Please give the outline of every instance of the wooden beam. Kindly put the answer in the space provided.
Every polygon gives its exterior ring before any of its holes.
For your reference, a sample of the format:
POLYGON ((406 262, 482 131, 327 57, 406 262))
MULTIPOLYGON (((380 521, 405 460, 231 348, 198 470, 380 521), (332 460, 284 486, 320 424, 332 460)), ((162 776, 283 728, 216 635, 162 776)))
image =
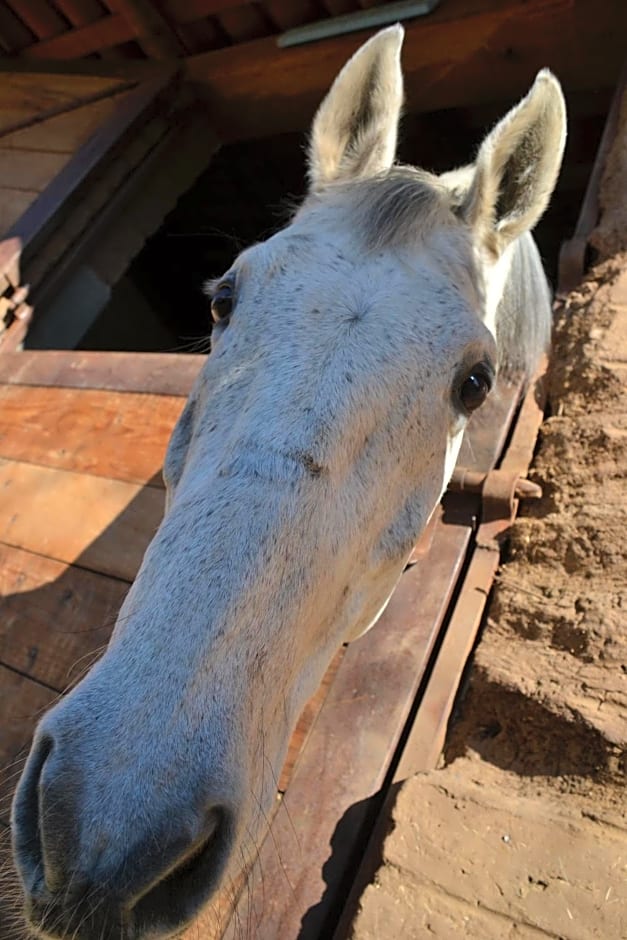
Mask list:
POLYGON ((0 76, 7 74, 25 74, 74 75, 118 79, 130 83, 149 80, 163 73, 164 65, 151 60, 129 60, 118 61, 89 58, 66 59, 9 57, 0 57, 0 76))
POLYGON ((162 0, 160 6, 170 21, 182 24, 188 24, 212 16, 218 15, 223 12, 245 5, 245 0, 186 0, 182 2, 178 0, 162 0))
POLYGON ((50 184, 18 221, 8 234, 9 238, 19 238, 23 252, 52 218, 65 201, 85 179, 101 159, 140 116, 157 95, 169 82, 171 73, 158 80, 145 83, 126 93, 126 97, 108 121, 103 124, 74 155, 50 184))
POLYGON ((23 462, 0 459, 0 543, 8 545, 131 582, 136 575, 145 551, 162 518, 165 499, 163 491, 156 487, 103 478, 94 475, 54 469, 23 462))
POLYGON ((0 458, 21 461, 48 467, 163 488, 162 468, 166 447, 174 425, 184 407, 185 399, 178 397, 91 390, 13 386, 0 386, 0 458))
POLYGON ((27 58, 50 59, 69 59, 82 57, 135 39, 135 32, 128 20, 120 12, 98 20, 85 26, 70 30, 58 36, 32 44, 23 50, 22 55, 27 58))
MULTIPOLYGON (((627 31, 627 5, 621 0, 592 5, 584 0, 450 0, 430 16, 407 23, 403 58, 409 111, 424 112, 519 97, 529 87, 538 68, 551 66, 568 91, 614 84, 620 68, 627 31)), ((308 45, 279 50, 273 37, 201 54, 187 60, 186 77, 197 84, 212 105, 214 124, 224 141, 306 129, 315 109, 342 65, 369 33, 358 33, 308 45)))
POLYGON ((61 692, 88 666, 96 651, 108 640, 112 625, 128 587, 128 582, 92 572, 0 543, 0 663, 61 692))
POLYGON ((98 0, 55 0, 55 4, 69 22, 76 26, 82 26, 94 22, 102 17, 102 8, 98 0))
MULTIPOLYGON (((177 353, 144 353, 50 350, 26 350, 18 352, 0 352, 0 382, 9 385, 38 386, 50 386, 64 388, 106 390, 121 392, 134 392, 158 395, 187 397, 206 359, 205 355, 177 353)), ((0 255, 5 244, 7 256, 12 259, 20 247, 14 246, 12 255, 8 243, 0 243, 0 255)))
MULTIPOLYGON (((26 38, 21 39, 19 47, 28 46, 21 51, 23 56, 31 59, 73 59, 99 52, 138 38, 138 24, 143 23, 145 27, 148 19, 154 26, 157 16, 162 25, 166 22, 149 3, 143 2, 141 8, 144 13, 144 20, 137 12, 141 5, 131 0, 126 11, 122 13, 123 2, 116 3, 119 8, 116 12, 51 38, 29 44, 26 38), (134 15, 128 16, 131 7, 135 7, 134 15)), ((182 5, 171 1, 164 5, 164 13, 173 23, 188 23, 242 5, 242 0, 192 0, 182 5)), ((13 45, 16 41, 11 35, 6 42, 13 45)), ((170 36, 176 38, 174 32, 170 30, 170 36)))
POLYGON ((45 39, 58 35, 66 30, 66 24, 62 17, 44 0, 9 0, 9 5, 31 31, 40 39, 45 39))
POLYGON ((0 3, 0 48, 10 55, 13 55, 31 44, 33 40, 33 36, 24 24, 10 9, 5 3, 0 3))
POLYGON ((51 75, 17 72, 4 73, 0 88, 0 146, 4 146, 1 138, 37 123, 95 102, 131 88, 134 83, 117 78, 103 78, 99 76, 51 75))
POLYGON ((154 5, 146 0, 104 0, 113 13, 121 13, 133 29, 137 41, 147 56, 160 60, 169 60, 184 56, 184 49, 170 25, 154 5))

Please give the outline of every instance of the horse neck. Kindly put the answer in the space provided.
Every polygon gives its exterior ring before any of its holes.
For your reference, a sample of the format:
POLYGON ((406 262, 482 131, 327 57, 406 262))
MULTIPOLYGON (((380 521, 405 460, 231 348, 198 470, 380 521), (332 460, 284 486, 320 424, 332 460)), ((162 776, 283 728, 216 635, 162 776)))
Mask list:
POLYGON ((496 328, 500 373, 511 378, 523 374, 529 378, 533 373, 542 354, 548 350, 550 344, 552 320, 551 293, 535 241, 527 232, 514 243, 508 274, 505 281, 503 293, 496 312, 496 328))

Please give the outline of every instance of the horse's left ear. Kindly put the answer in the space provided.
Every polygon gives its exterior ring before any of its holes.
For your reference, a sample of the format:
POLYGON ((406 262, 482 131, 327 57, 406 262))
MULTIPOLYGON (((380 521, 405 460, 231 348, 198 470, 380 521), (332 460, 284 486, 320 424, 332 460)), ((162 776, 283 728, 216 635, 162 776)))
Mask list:
POLYGON ((534 227, 546 208, 554 188, 561 164, 566 137, 566 108, 560 84, 547 68, 539 72, 528 95, 501 120, 483 142, 478 153, 473 180, 460 212, 477 231, 479 237, 493 254, 499 255, 512 240, 534 227))
POLYGON ((309 151, 309 175, 311 189, 315 191, 327 183, 369 177, 390 167, 395 157, 398 124, 403 97, 403 84, 400 63, 400 52, 405 30, 399 25, 395 25, 379 32, 361 47, 346 64, 337 77, 315 116, 311 132, 309 151))

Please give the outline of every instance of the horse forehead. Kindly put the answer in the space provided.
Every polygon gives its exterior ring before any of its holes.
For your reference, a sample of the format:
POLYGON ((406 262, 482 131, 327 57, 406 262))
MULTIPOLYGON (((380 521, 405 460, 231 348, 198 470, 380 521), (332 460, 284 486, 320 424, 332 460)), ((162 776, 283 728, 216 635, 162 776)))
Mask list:
MULTIPOLYGON (((433 322, 441 333, 459 331, 460 319, 475 318, 483 303, 483 284, 466 233, 451 226, 435 230, 420 241, 402 246, 393 245, 375 250, 365 249, 360 234, 343 225, 332 214, 327 218, 311 218, 305 215, 266 241, 245 251, 235 265, 241 280, 252 282, 254 301, 263 308, 265 300, 270 306, 275 297, 290 300, 287 312, 295 325, 315 332, 320 321, 308 315, 324 306, 330 314, 335 309, 348 308, 349 313, 361 316, 381 303, 380 315, 392 321, 396 315, 406 316, 409 309, 417 318, 413 325, 419 328, 433 322)), ((341 330, 341 316, 335 321, 341 330)))

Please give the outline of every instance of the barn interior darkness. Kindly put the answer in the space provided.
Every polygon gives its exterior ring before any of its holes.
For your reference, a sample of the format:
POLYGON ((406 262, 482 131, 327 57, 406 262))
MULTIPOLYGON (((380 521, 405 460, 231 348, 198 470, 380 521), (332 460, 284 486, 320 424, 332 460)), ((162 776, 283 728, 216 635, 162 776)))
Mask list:
MULTIPOLYGON (((210 330, 208 304, 201 287, 208 278, 219 276, 242 248, 273 233, 289 219, 290 209, 304 193, 306 137, 302 134, 288 134, 266 139, 233 144, 222 148, 131 263, 124 277, 114 289, 109 302, 81 340, 78 348, 148 351, 198 351, 210 330)), ((599 142, 610 98, 609 89, 572 96, 569 101, 569 136, 564 166, 551 206, 535 232, 548 275, 554 284, 560 243, 572 235, 599 142)), ((404 116, 399 142, 399 159, 438 172, 469 162, 482 138, 511 102, 501 102, 486 106, 404 116)))

